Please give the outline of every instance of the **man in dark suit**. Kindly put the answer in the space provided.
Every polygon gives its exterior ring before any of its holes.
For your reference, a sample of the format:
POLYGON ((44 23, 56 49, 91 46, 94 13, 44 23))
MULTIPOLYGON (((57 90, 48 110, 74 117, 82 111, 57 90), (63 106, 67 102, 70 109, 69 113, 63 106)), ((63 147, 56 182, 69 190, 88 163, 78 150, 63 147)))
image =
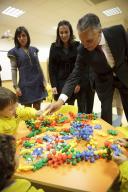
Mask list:
POLYGON ((102 29, 100 21, 98 17, 94 14, 89 13, 85 15, 78 21, 77 28, 80 40, 81 40, 81 46, 80 46, 76 62, 75 67, 72 73, 68 79, 57 102, 51 105, 49 109, 50 112, 53 112, 60 108, 60 107, 66 100, 71 94, 75 86, 81 77, 81 73, 86 64, 86 63, 91 65, 94 71, 95 75, 95 87, 99 98, 101 102, 101 118, 108 122, 108 123, 112 124, 112 103, 114 90, 116 87, 119 91, 127 120, 128 120, 128 38, 127 34, 122 25, 113 26, 109 28, 102 29))

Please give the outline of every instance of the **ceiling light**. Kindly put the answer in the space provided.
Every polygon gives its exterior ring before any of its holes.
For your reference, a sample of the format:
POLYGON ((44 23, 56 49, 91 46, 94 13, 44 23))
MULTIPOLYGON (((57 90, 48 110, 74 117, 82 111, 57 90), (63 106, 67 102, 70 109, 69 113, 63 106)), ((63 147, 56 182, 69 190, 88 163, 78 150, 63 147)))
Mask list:
POLYGON ((8 15, 14 17, 18 17, 24 14, 26 12, 23 11, 10 6, 10 7, 7 8, 3 11, 2 12, 3 14, 8 15))
POLYGON ((116 8, 108 9, 102 12, 104 15, 108 16, 112 16, 117 14, 121 14, 122 12, 120 8, 118 7, 114 7, 116 8))

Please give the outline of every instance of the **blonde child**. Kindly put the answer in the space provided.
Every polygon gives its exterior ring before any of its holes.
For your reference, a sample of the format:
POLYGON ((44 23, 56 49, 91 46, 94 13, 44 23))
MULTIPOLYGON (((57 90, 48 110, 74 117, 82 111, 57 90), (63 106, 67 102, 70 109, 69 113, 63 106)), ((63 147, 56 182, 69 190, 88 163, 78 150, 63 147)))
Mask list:
POLYGON ((0 133, 11 134, 11 135, 15 135, 19 124, 20 120, 26 120, 32 118, 36 118, 36 116, 40 114, 40 112, 33 108, 27 107, 22 106, 18 107, 16 94, 10 90, 6 88, 2 87, 0 87, 0 133))
POLYGON ((28 180, 22 179, 14 179, 13 175, 15 171, 17 162, 15 157, 16 147, 15 138, 11 135, 4 134, 0 134, 0 191, 3 192, 39 192, 44 192, 44 190, 42 189, 36 189, 35 187, 31 186, 31 184, 28 180))

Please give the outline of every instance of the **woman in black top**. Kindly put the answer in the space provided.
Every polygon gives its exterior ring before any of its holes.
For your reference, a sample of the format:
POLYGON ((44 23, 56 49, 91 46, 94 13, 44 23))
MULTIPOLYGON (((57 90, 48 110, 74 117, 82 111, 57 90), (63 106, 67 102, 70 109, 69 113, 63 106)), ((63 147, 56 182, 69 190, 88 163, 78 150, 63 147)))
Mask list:
MULTIPOLYGON (((56 42, 52 43, 51 45, 49 59, 49 75, 52 88, 52 92, 55 100, 57 100, 66 81, 68 77, 72 71, 73 70, 77 55, 77 49, 80 43, 79 42, 74 40, 75 38, 73 32, 72 26, 71 25, 68 21, 64 20, 58 23, 56 39, 56 42)), ((81 86, 77 85, 74 91, 74 93, 67 101, 68 104, 73 105, 76 97, 76 93, 79 92, 80 87, 81 86)))

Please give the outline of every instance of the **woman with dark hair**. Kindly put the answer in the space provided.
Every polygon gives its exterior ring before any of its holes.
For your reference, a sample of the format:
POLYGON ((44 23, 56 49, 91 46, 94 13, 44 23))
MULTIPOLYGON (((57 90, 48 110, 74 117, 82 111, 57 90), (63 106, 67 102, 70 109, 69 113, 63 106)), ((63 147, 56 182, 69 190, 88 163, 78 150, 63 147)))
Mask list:
MULTIPOLYGON (((52 92, 55 100, 57 100, 66 81, 69 75, 72 71, 73 70, 76 59, 77 53, 77 49, 80 43, 79 42, 74 40, 75 38, 71 24, 70 25, 69 21, 63 20, 58 23, 56 38, 56 42, 52 43, 51 45, 49 57, 49 75, 52 88, 52 92)), ((76 94, 74 94, 68 99, 67 103, 71 105, 73 105, 76 97, 76 94)), ((77 85, 74 91, 74 93, 80 92, 79 91, 80 87, 77 85)))
POLYGON ((12 77, 13 85, 16 91, 16 93, 19 99, 19 103, 23 105, 31 107, 33 105, 34 108, 38 110, 40 109, 40 105, 42 100, 46 98, 47 94, 47 92, 45 88, 45 80, 42 69, 41 68, 39 63, 38 54, 38 49, 30 46, 30 42, 31 42, 29 34, 26 28, 21 26, 16 29, 14 39, 15 47, 8 52, 8 57, 10 58, 11 64, 12 77), (17 82, 17 68, 19 72, 19 82, 17 82))

